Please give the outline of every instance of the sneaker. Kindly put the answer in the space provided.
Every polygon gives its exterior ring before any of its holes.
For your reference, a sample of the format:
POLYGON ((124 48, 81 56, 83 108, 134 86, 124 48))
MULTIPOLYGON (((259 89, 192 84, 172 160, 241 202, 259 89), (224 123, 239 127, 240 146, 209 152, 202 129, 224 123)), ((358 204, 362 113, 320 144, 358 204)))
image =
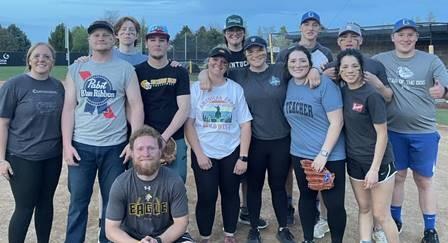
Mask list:
POLYGON ((235 236, 225 236, 224 239, 224 243, 236 243, 236 239, 235 236))
POLYGON ((377 243, 388 243, 387 238, 383 230, 381 229, 378 230, 374 229, 374 231, 372 233, 372 239, 377 243))
MULTIPOLYGON (((242 207, 240 211, 239 220, 239 222, 243 224, 250 225, 250 222, 249 213, 247 209, 248 208, 242 207)), ((264 229, 269 225, 267 221, 260 217, 258 221, 258 229, 264 229)))
POLYGON ((292 205, 289 205, 288 208, 287 221, 287 225, 292 225, 296 222, 295 221, 294 217, 295 209, 292 205))
POLYGON ((399 233, 403 232, 402 231, 402 222, 398 222, 400 221, 394 219, 394 221, 397 227, 399 233))
POLYGON ((314 229, 314 238, 316 238, 320 239, 324 237, 326 233, 330 231, 329 228, 328 223, 326 219, 320 218, 318 222, 315 224, 314 229))
POLYGON ((284 228, 281 230, 279 230, 276 236, 280 243, 295 243, 294 238, 294 237, 291 232, 290 232, 288 228, 284 228))
POLYGON ((250 229, 248 235, 247 239, 247 243, 261 243, 262 241, 261 242, 261 237, 258 229, 250 229))
POLYGON ((439 238, 436 230, 434 229, 429 229, 424 231, 424 236, 421 241, 421 243, 439 243, 439 238))

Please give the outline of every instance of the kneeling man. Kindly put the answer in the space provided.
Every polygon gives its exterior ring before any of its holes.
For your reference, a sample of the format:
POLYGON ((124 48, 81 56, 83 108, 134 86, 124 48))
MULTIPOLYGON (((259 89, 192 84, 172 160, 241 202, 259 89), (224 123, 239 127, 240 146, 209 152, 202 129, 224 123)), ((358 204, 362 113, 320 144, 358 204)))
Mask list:
POLYGON ((182 180, 177 173, 166 167, 160 165, 160 160, 162 153, 163 140, 156 130, 147 125, 132 134, 129 142, 134 164, 133 168, 120 175, 113 184, 110 193, 106 216, 106 235, 109 240, 115 242, 138 242, 142 243, 179 242, 192 242, 191 237, 186 233, 188 222, 188 205, 185 186, 182 180))

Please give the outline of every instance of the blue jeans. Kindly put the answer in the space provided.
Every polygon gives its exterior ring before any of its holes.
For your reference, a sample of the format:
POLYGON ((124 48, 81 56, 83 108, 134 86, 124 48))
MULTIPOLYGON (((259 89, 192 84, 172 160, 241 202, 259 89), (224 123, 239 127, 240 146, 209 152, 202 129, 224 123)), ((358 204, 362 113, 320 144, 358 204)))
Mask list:
POLYGON ((176 140, 177 149, 176 154, 176 160, 173 161, 168 167, 176 171, 181 178, 183 179, 184 183, 186 182, 187 170, 187 164, 186 166, 187 160, 187 147, 184 137, 180 139, 176 140))
POLYGON ((97 172, 102 200, 102 212, 100 226, 99 242, 109 242, 106 237, 105 232, 105 215, 110 189, 116 178, 124 171, 123 158, 118 158, 127 143, 111 146, 96 146, 73 142, 73 145, 81 158, 79 162, 79 166, 68 166, 68 187, 70 194, 70 203, 67 222, 66 238, 65 243, 81 243, 85 241, 85 237, 88 215, 88 208, 93 190, 94 183, 97 172))

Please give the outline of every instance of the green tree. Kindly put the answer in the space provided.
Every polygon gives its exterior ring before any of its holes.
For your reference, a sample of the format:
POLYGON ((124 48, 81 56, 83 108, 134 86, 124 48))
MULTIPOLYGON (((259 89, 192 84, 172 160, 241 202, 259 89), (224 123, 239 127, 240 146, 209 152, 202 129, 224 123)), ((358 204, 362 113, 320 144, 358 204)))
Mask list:
POLYGON ((31 43, 24 32, 14 24, 12 24, 8 26, 7 30, 10 34, 14 41, 14 51, 26 51, 30 48, 31 44, 31 43))
MULTIPOLYGON (((50 44, 54 47, 56 51, 60 52, 64 52, 65 50, 65 30, 66 26, 62 23, 55 27, 55 30, 50 33, 50 37, 48 39, 49 44, 50 44)), ((72 46, 72 36, 69 30, 69 43, 70 43, 69 47, 71 50, 72 46)))
POLYGON ((82 26, 77 26, 73 27, 71 31, 72 41, 72 46, 71 51, 73 52, 77 52, 86 53, 89 51, 88 38, 88 34, 86 28, 81 25, 82 26))
POLYGON ((286 38, 288 32, 285 26, 281 26, 279 32, 274 35, 273 36, 273 45, 274 47, 278 47, 281 49, 283 49, 288 47, 291 45, 292 41, 286 38))

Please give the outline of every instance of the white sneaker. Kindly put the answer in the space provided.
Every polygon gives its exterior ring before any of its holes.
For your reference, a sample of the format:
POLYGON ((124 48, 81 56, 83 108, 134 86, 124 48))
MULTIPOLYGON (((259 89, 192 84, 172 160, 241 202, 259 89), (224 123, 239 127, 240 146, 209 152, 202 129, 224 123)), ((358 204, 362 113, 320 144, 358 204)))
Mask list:
POLYGON ((329 228, 327 220, 322 218, 319 218, 319 221, 315 224, 314 229, 314 238, 316 238, 320 239, 324 237, 326 233, 330 231, 329 228))
POLYGON ((372 239, 377 243, 388 243, 387 238, 383 230, 381 229, 377 230, 375 229, 372 233, 372 239))

